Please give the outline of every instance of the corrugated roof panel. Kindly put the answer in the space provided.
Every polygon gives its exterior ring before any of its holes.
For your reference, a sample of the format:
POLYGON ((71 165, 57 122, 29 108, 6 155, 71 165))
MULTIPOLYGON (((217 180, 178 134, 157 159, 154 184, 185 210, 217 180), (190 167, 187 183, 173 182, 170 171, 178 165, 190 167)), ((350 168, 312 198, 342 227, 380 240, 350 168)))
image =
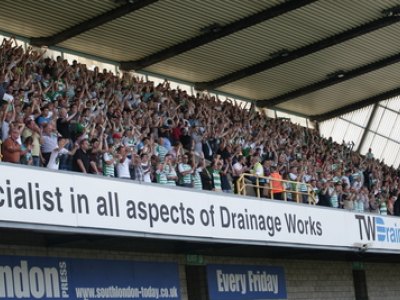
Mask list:
POLYGON ((376 131, 380 134, 385 136, 389 136, 395 124, 398 114, 395 113, 389 110, 385 110, 384 112, 380 123, 379 126, 376 131))
POLYGON ((67 28, 82 22, 93 17, 101 14, 116 7, 116 4, 111 1, 102 1, 98 0, 92 1, 81 1, 77 0, 61 1, 54 1, 38 0, 34 1, 14 0, 2 0, 0 7, 0 27, 3 31, 7 31, 19 35, 27 37, 34 37, 49 36, 57 33, 67 28))
POLYGON ((389 140, 386 145, 384 150, 382 154, 382 158, 384 158, 386 164, 390 166, 393 165, 396 169, 398 166, 398 162, 396 166, 396 163, 397 157, 399 154, 400 149, 400 145, 399 144, 389 140))
POLYGON ((241 90, 255 89, 259 87, 254 95, 256 99, 268 99, 302 87, 318 81, 324 80, 328 74, 341 70, 348 71, 384 58, 397 53, 399 49, 396 43, 392 43, 397 37, 400 31, 400 23, 395 25, 381 29, 371 33, 334 46, 263 72, 253 75, 219 88, 219 90, 224 91, 231 90, 237 93, 241 90))
POLYGON ((343 139, 346 142, 354 142, 354 149, 358 149, 357 148, 359 145, 364 129, 358 126, 351 124, 350 123, 342 139, 337 142, 341 143, 343 139))
POLYGON ((375 135, 374 133, 368 132, 366 136, 363 144, 360 150, 360 153, 365 154, 369 151, 368 150, 371 146, 373 139, 375 135))
POLYGON ((338 119, 339 118, 333 118, 319 123, 319 131, 322 137, 327 137, 331 136, 331 133, 334 128, 334 125, 338 119))
POLYGON ((400 111, 400 96, 396 97, 395 97, 389 100, 388 99, 387 107, 396 111, 400 111))
POLYGON ((345 106, 355 102, 363 100, 370 97, 399 87, 400 85, 400 73, 399 71, 400 63, 398 63, 368 74, 340 83, 328 88, 297 98, 294 100, 278 105, 278 108, 282 108, 288 110, 297 112, 308 115, 315 115, 325 113, 331 110, 345 106), (375 83, 379 81, 379 85, 375 83))
POLYGON ((387 144, 388 140, 385 138, 379 135, 375 134, 372 141, 371 147, 375 158, 380 159, 382 156, 383 151, 385 148, 387 144))
POLYGON ((169 66, 179 64, 184 65, 197 60, 199 77, 206 78, 205 74, 210 74, 209 70, 213 71, 213 77, 209 77, 203 80, 211 80, 215 78, 269 58, 270 54, 284 48, 290 50, 296 49, 335 34, 360 25, 381 17, 381 10, 391 6, 389 2, 364 6, 360 6, 360 2, 338 1, 319 1, 278 17, 241 31, 173 58, 161 63, 169 66), (204 61, 202 58, 211 52, 213 56, 204 61))
MULTIPOLYGON (((81 51, 81 52, 85 53, 89 53, 96 56, 103 57, 102 53, 106 52, 108 53, 107 58, 110 60, 118 61, 118 57, 125 55, 125 51, 124 51, 118 47, 114 47, 113 45, 102 43, 104 44, 100 44, 90 43, 90 40, 88 40, 88 44, 83 48, 87 51, 81 51)), ((81 44, 79 43, 71 43, 69 49, 76 51, 80 51, 76 49, 81 49, 81 44)))
POLYGON ((245 2, 237 0, 229 2, 229 6, 226 1, 191 1, 189 6, 187 1, 160 1, 146 7, 126 16, 87 32, 68 41, 63 42, 62 46, 69 48, 74 44, 73 50, 85 52, 85 44, 87 40, 97 39, 105 43, 116 44, 120 47, 129 48, 124 57, 120 57, 119 60, 135 60, 201 34, 200 29, 215 23, 225 25, 244 17, 255 13, 266 8, 271 7, 283 1, 277 0, 267 2, 263 1, 245 2), (82 44, 79 50, 75 45, 82 44))
POLYGON ((147 71, 159 74, 164 74, 173 78, 174 78, 191 82, 195 82, 199 77, 197 72, 196 72, 194 68, 183 69, 178 66, 168 66, 164 68, 157 68, 156 71, 151 71, 154 69, 152 68, 146 68, 146 72, 147 71))
POLYGON ((380 159, 384 158, 387 165, 391 165, 393 164, 396 169, 399 165, 400 161, 400 154, 399 156, 400 148, 400 144, 389 140, 383 136, 377 135, 375 133, 369 132, 366 137, 365 141, 362 148, 360 152, 364 154, 367 153, 369 148, 371 148, 375 159, 380 159))
MULTIPOLYGON (((201 61, 206 61, 211 56, 214 58, 216 58, 209 53, 205 52, 194 60, 190 60, 182 62, 176 59, 174 63, 170 63, 170 60, 166 61, 147 67, 145 70, 150 72, 161 73, 172 76, 185 78, 190 81, 194 82, 201 81, 206 81, 214 77, 214 70, 201 65, 201 61), (190 77, 185 77, 187 76, 186 71, 189 69, 194 75, 190 77)), ((222 63, 220 64, 228 64, 239 69, 241 68, 241 64, 234 61, 227 61, 224 56, 221 56, 220 59, 222 63)))
POLYGON ((369 105, 369 106, 354 111, 341 116, 341 117, 354 123, 360 126, 365 127, 367 124, 372 112, 373 105, 369 105))
POLYGON ((334 140, 339 141, 343 140, 343 138, 349 126, 349 123, 343 120, 339 119, 338 118, 335 122, 335 126, 331 132, 329 136, 331 136, 334 140))
POLYGON ((398 116, 394 125, 393 128, 393 129, 389 135, 389 137, 399 142, 400 142, 400 134, 399 136, 400 130, 400 119, 398 116))
POLYGON ((400 148, 399 151, 397 153, 395 161, 394 161, 393 165, 395 168, 399 168, 400 166, 400 148))

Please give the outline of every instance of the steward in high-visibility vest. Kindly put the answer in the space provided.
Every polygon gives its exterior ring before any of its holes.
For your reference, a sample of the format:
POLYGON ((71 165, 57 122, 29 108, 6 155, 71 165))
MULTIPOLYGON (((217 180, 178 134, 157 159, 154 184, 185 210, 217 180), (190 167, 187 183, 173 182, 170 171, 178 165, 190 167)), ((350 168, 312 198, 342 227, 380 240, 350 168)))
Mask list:
POLYGON ((259 178, 259 176, 263 177, 264 175, 264 170, 262 165, 260 162, 260 157, 256 154, 255 153, 252 157, 251 161, 252 165, 250 172, 255 175, 255 176, 251 178, 253 185, 258 185, 254 187, 254 189, 257 197, 262 195, 263 187, 265 184, 265 178, 259 178))

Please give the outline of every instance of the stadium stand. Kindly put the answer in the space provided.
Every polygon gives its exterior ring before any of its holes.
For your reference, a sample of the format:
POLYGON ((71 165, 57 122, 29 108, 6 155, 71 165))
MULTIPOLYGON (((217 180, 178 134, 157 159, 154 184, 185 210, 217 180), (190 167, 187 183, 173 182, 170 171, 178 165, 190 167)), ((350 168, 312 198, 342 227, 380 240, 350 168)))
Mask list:
MULTIPOLYGON (((309 184, 316 195, 316 202, 322 206, 389 215, 400 215, 400 210, 395 203, 399 194, 399 178, 396 170, 375 159, 370 151, 365 157, 353 151, 351 145, 336 143, 319 135, 315 130, 290 123, 287 119, 269 118, 253 106, 246 110, 234 100, 223 101, 206 93, 198 93, 193 97, 184 90, 171 88, 167 80, 159 84, 125 73, 120 77, 107 70, 100 71, 97 67, 92 71, 75 60, 72 64, 58 56, 55 60, 44 57, 45 51, 33 50, 30 46, 26 51, 12 38, 3 40, 1 51, 1 113, 2 153, 3 161, 135 180, 190 188, 232 193, 239 178, 244 172, 273 181, 273 173, 289 182, 284 182, 286 193, 285 199, 295 201, 294 193, 307 191, 309 184)), ((273 190, 264 187, 261 195, 269 198, 273 190)))
POLYGON ((400 7, 397 0, 367 1, 291 0, 172 1, 150 0, 53 1, 5 0, 0 7, 0 159, 0 209, 0 299, 103 299, 190 300, 321 299, 392 300, 399 298, 400 231, 399 227, 400 125, 400 55, 395 41, 400 29, 400 7))

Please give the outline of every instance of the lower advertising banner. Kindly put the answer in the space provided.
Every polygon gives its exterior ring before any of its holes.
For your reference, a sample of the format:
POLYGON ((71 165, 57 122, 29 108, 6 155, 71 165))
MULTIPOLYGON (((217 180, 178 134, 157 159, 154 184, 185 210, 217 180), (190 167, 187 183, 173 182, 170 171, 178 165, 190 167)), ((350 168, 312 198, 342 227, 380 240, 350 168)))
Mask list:
POLYGON ((199 239, 214 242, 245 243, 268 245, 290 245, 356 251, 400 253, 400 219, 396 217, 374 215, 338 209, 331 209, 264 199, 238 197, 221 193, 211 193, 192 192, 187 189, 169 188, 159 184, 140 184, 132 181, 111 179, 100 176, 86 176, 76 173, 51 172, 40 168, 32 168, 0 163, 0 227, 14 227, 32 230, 34 225, 45 226, 45 230, 98 233, 104 234, 164 238, 176 237, 180 239, 190 240, 199 239))
POLYGON ((0 299, 82 299, 86 300, 99 299, 144 299, 148 300, 161 299, 180 300, 180 291, 178 265, 174 263, 164 263, 121 261, 81 259, 8 256, 0 256, 0 299))
POLYGON ((262 266, 250 265, 207 265, 207 271, 208 287, 210 300, 244 300, 267 299, 287 299, 286 284, 283 267, 262 266))

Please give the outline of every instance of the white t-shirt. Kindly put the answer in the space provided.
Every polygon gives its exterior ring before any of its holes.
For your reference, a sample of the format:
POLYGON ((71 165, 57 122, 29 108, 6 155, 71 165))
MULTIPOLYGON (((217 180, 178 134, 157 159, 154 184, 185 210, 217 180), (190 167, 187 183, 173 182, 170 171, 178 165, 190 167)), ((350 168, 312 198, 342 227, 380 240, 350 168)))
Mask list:
POLYGON ((120 161, 116 166, 117 172, 117 177, 120 178, 124 178, 129 179, 130 177, 129 166, 131 162, 132 161, 128 158, 124 158, 126 159, 121 163, 120 161))
POLYGON ((4 141, 8 138, 9 134, 10 124, 8 122, 4 121, 3 120, 1 128, 2 132, 2 140, 4 141))
POLYGON ((146 171, 143 176, 143 181, 149 183, 153 182, 151 180, 151 175, 150 166, 149 168, 148 164, 144 164, 142 163, 141 165, 143 170, 149 169, 148 170, 147 174, 146 171))
POLYGON ((289 173, 289 177, 290 181, 296 181, 297 179, 297 174, 291 173, 289 173))
POLYGON ((343 176, 341 177, 342 183, 343 181, 346 185, 350 186, 350 182, 349 177, 345 176, 343 176))
POLYGON ((311 175, 307 174, 306 173, 303 177, 303 182, 308 183, 309 183, 312 177, 311 175))
POLYGON ((48 164, 47 163, 47 168, 54 170, 58 170, 59 168, 59 155, 66 154, 67 154, 70 152, 65 148, 60 149, 56 148, 51 153, 48 164))
POLYGON ((243 166, 240 162, 237 162, 232 166, 234 171, 235 171, 234 174, 236 176, 240 175, 242 172, 244 167, 243 166))

